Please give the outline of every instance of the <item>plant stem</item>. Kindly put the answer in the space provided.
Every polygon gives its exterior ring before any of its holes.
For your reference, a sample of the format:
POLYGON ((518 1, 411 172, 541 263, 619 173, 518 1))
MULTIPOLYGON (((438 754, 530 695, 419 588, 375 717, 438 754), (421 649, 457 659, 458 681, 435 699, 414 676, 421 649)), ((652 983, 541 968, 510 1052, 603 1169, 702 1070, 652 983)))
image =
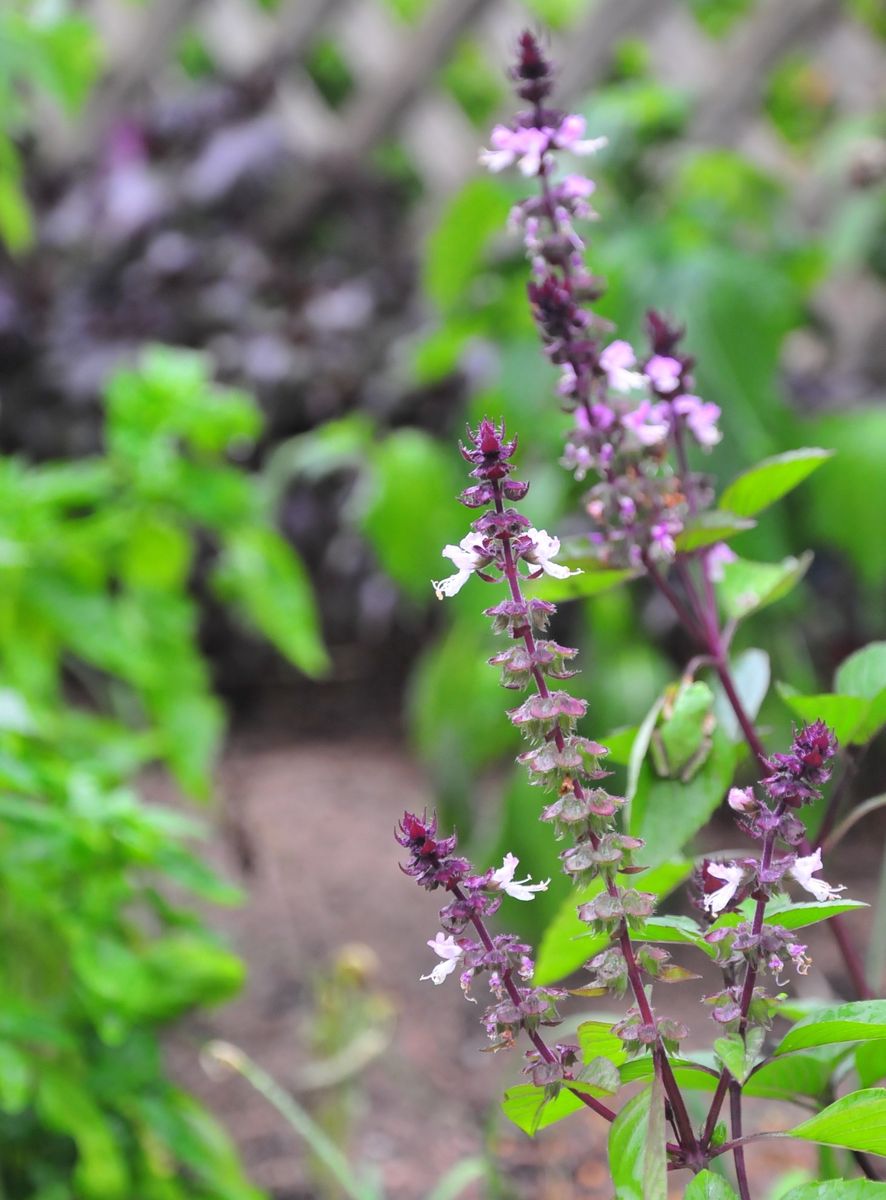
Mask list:
POLYGON ((742 1103, 741 1086, 736 1082, 732 1082, 729 1087, 730 1099, 731 1125, 734 1143, 733 1150, 737 1181, 741 1200, 750 1200, 750 1194, 742 1141, 742 1103))
MULTIPOLYGON (((680 1133, 681 1148, 692 1152, 698 1148, 687 1109, 657 1030, 657 1022, 647 999, 627 928, 623 925, 618 940, 625 962, 632 991, 643 1021, 656 1029, 656 1047, 661 1055, 663 1083, 680 1133)), ((523 605, 524 600, 509 538, 506 534, 500 537, 505 574, 512 599, 523 605)), ((546 697, 550 694, 543 674, 538 666, 532 665, 532 673, 539 695, 546 697)), ((531 628, 525 626, 520 633, 527 651, 531 658, 535 655, 535 640, 531 628)), ((501 513, 504 509, 500 485, 497 481, 494 486, 496 512, 501 513)), ((618 892, 613 878, 608 874, 604 876, 606 889, 610 895, 617 896, 618 892)), ((554 740, 558 750, 563 750, 565 743, 559 724, 554 729, 554 740)), ((572 787, 577 798, 582 800, 584 793, 579 780, 572 780, 572 787)), ((591 843, 596 846, 599 840, 591 833, 591 843)))

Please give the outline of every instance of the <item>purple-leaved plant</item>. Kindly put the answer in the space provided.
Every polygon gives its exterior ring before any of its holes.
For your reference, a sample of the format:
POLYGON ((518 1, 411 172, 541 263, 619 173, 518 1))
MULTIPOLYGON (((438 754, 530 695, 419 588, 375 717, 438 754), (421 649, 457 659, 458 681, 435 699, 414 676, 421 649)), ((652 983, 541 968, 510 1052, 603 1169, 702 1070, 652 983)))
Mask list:
MULTIPOLYGON (((789 752, 769 754, 741 700, 728 660, 732 629, 721 625, 714 588, 734 554, 724 542, 685 550, 679 538, 714 501, 709 480, 689 464, 690 447, 706 451, 720 440, 718 407, 695 394, 692 358, 681 350, 683 331, 655 312, 648 313, 649 351, 640 355, 589 308, 604 287, 586 268, 575 221, 590 218, 594 183, 578 173, 557 174, 557 154, 591 155, 605 143, 585 136, 584 120, 550 105, 554 74, 536 36, 523 33, 512 78, 527 106, 509 125, 497 125, 480 160, 494 172, 514 166, 538 184, 537 192, 513 208, 510 225, 521 232, 531 264, 528 298, 546 356, 560 369, 558 396, 573 418, 562 461, 578 478, 592 481, 582 504, 589 520, 588 543, 598 565, 644 571, 700 647, 686 678, 707 667, 715 671, 760 771, 757 785, 729 790, 728 803, 740 829, 759 849, 740 858, 703 858, 692 878, 700 925, 670 925, 668 938, 701 948, 722 970, 723 989, 705 998, 718 1029, 716 1085, 705 1120, 694 1126, 671 1060, 687 1032, 682 1023, 655 1011, 653 984, 695 977, 671 963, 654 916, 657 896, 632 885, 643 872, 643 840, 624 829, 621 798, 604 787, 606 748, 577 730, 588 706, 566 689, 577 651, 546 636, 555 607, 524 587, 546 575, 557 581, 580 571, 558 561, 560 543, 517 509, 529 485, 512 477, 517 439, 508 440, 503 425, 484 418, 460 448, 472 476, 460 502, 478 513, 461 543, 443 548, 455 571, 432 586, 441 600, 460 591, 473 577, 504 588, 505 596, 484 611, 509 644, 491 658, 505 688, 529 693, 508 715, 529 746, 517 759, 550 798, 539 815, 567 845, 560 855, 563 870, 586 894, 577 914, 603 947, 585 964, 591 980, 575 994, 630 996, 627 1012, 611 1028, 624 1049, 615 1060, 600 1055, 584 1063, 578 1044, 545 1041, 541 1029, 556 1026, 567 990, 534 984, 531 948, 488 927, 505 897, 527 902, 550 883, 516 879, 518 860, 508 853, 501 867, 480 871, 458 854, 455 834, 439 836, 436 817, 405 813, 396 838, 410 856, 402 868, 424 888, 446 892, 438 934, 427 943, 439 960, 421 977, 439 985, 455 971, 468 998, 475 979, 484 974, 492 1000, 481 1018, 496 1050, 514 1048, 521 1033, 529 1039, 525 1070, 546 1104, 565 1088, 610 1123, 636 1119, 630 1103, 619 1115, 599 1098, 619 1089, 625 1058, 648 1064, 628 1078, 653 1078, 648 1104, 663 1110, 662 1121, 647 1120, 643 1195, 659 1164, 662 1176, 649 1195, 663 1195, 665 1169, 700 1172, 721 1154, 733 1153, 740 1200, 751 1200, 743 1146, 762 1134, 742 1134, 742 1090, 759 1054, 780 999, 765 989, 768 978, 779 988, 789 967, 804 975, 811 967, 807 947, 797 936, 806 910, 781 902, 782 923, 765 920, 771 898, 799 887, 835 925, 843 888, 823 881, 821 847, 810 845, 798 809, 820 798, 838 751, 835 735, 821 720, 796 728, 789 752), (727 1142, 717 1122, 728 1095, 732 1136, 727 1142), (663 1139, 665 1120, 674 1140, 663 1139)), ((870 994, 856 951, 838 925, 838 941, 859 996, 870 994)), ((844 1140, 865 1173, 876 1179, 863 1139, 844 1140)))

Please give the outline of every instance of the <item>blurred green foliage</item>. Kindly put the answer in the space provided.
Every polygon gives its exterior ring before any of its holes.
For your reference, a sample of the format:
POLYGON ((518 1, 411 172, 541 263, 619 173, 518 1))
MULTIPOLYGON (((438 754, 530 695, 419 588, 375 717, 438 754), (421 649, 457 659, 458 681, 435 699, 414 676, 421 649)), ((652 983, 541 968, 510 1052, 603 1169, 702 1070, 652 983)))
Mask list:
POLYGON ((206 797, 224 718, 197 645, 198 609, 189 589, 196 556, 214 562, 211 576, 222 596, 302 669, 316 674, 326 663, 304 568, 271 525, 263 492, 228 456, 246 448, 259 431, 259 414, 247 396, 213 387, 201 357, 157 346, 111 380, 107 397, 106 453, 89 460, 33 466, 9 458, 0 463, 0 879, 4 967, 0 991, 0 1188, 9 1200, 132 1200, 213 1200, 255 1197, 224 1134, 204 1110, 167 1080, 156 1039, 163 1024, 199 1005, 219 1002, 237 992, 243 965, 209 932, 191 902, 233 903, 238 897, 190 848, 203 828, 178 811, 140 799, 132 783, 145 764, 159 762, 194 796, 206 797))
POLYGON ((23 185, 21 158, 14 138, 27 131, 34 94, 47 97, 68 114, 74 114, 83 103, 96 76, 100 61, 99 43, 91 23, 66 3, 38 4, 30 0, 8 0, 0 12, 0 196, 0 240, 16 253, 30 246, 33 236, 31 210, 23 185))

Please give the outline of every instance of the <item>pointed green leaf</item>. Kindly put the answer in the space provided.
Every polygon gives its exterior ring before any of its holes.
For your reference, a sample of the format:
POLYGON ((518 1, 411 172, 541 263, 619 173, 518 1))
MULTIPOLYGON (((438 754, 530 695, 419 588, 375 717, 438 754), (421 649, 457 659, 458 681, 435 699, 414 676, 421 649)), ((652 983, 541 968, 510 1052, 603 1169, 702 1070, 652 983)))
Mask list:
POLYGON ((791 451, 764 460, 740 475, 725 489, 720 499, 721 506, 741 517, 754 516, 795 488, 832 456, 832 451, 810 448, 791 451))
POLYGON ((653 1101, 654 1087, 647 1087, 624 1106, 610 1128, 608 1147, 610 1170, 615 1189, 616 1200, 665 1200, 667 1194, 664 1146, 663 1106, 658 1096, 653 1101), (659 1117, 661 1121, 661 1135, 659 1147, 659 1117), (654 1102, 657 1113, 653 1116, 651 1110, 654 1102))
MULTIPOLYGON (((814 1047, 782 1057, 766 1061, 753 1071, 742 1088, 745 1095, 785 1100, 792 1100, 798 1095, 819 1098, 823 1096, 830 1085, 834 1070, 839 1063, 851 1050, 844 1046, 836 1049, 832 1047, 814 1047)), ((878 1046, 882 1043, 868 1043, 873 1046, 878 1046)))
POLYGON ((860 1044, 854 1049, 854 1061, 859 1080, 863 1088, 886 1082, 886 1039, 875 1041, 871 1041, 860 1044))
POLYGON ((617 1065, 621 1065, 627 1057, 622 1040, 612 1032, 612 1022, 590 1020, 579 1024, 577 1035, 584 1062, 589 1063, 600 1056, 617 1065))
MULTIPOLYGON (((862 744, 868 740, 872 706, 871 702, 860 697, 827 693, 812 695, 801 695, 789 685, 780 682, 776 685, 779 696, 795 715, 808 722, 821 719, 832 729, 841 745, 862 744)), ((886 722, 886 711, 882 719, 886 722)))
MULTIPOLYGON (((679 1086, 685 1089, 715 1092, 718 1081, 718 1072, 701 1064, 685 1059, 669 1058, 674 1076, 679 1086)), ((619 1068, 621 1079, 624 1084, 644 1079, 651 1079, 654 1075, 654 1066, 652 1057, 648 1055, 625 1063, 619 1068)))
POLYGON ((678 552, 688 552, 728 540, 738 534, 754 527, 757 522, 726 510, 715 510, 702 513, 686 522, 683 531, 676 537, 676 545, 678 552))
POLYGON ((736 1194, 725 1179, 709 1170, 703 1170, 690 1181, 684 1192, 684 1200, 737 1200, 736 1194))
POLYGON ((643 1200, 667 1200, 667 1163, 665 1117, 665 1093, 661 1075, 657 1072, 653 1079, 645 1141, 645 1147, 643 1167, 643 1200))
POLYGON ((886 1088, 870 1088, 844 1096, 811 1118, 789 1131, 792 1137, 886 1156, 886 1088))
POLYGON ((874 1000, 847 1003, 818 1011, 794 1026, 784 1037, 774 1053, 780 1054, 812 1046, 829 1045, 843 1042, 873 1040, 886 1038, 886 1000, 874 1000))
POLYGON ((648 762, 643 766, 637 793, 631 805, 629 831, 646 842, 642 861, 653 863, 669 856, 677 855, 706 823, 725 797, 743 748, 732 743, 719 731, 715 731, 711 753, 701 769, 692 779, 685 783, 678 779, 660 779, 655 777, 648 762))
POLYGON ((561 1088, 555 1097, 549 1097, 544 1088, 531 1084, 517 1085, 505 1091, 501 1110, 511 1121, 530 1136, 534 1136, 538 1131, 565 1118, 585 1106, 576 1093, 580 1091, 592 1096, 599 1097, 609 1095, 608 1090, 580 1083, 576 1083, 561 1088))
POLYGON ((781 1198, 781 1200, 886 1200, 886 1183, 880 1183, 864 1179, 831 1179, 823 1181, 806 1183, 792 1189, 781 1198))
POLYGON ((321 675, 328 667, 328 659, 321 637, 319 620, 310 579, 301 560, 289 544, 272 529, 258 526, 245 526, 233 530, 225 540, 223 555, 215 581, 220 593, 239 607, 247 618, 264 634, 298 667, 308 675, 321 675))
POLYGON ((808 551, 798 558, 790 556, 778 563, 753 562, 739 558, 732 562, 724 564, 722 581, 717 585, 717 593, 724 611, 729 618, 739 620, 783 598, 800 582, 811 564, 813 557, 812 552, 808 551))
POLYGON ((837 670, 834 682, 835 691, 839 693, 871 700, 878 696, 886 687, 886 640, 868 644, 845 659, 837 670))
MULTIPOLYGON (((767 906, 766 919, 769 924, 777 924, 789 930, 801 929, 821 922, 841 913, 868 906, 864 902, 845 900, 821 902, 808 902, 792 903, 789 898, 778 896, 767 906)), ((753 902, 744 902, 737 911, 724 914, 717 919, 711 927, 712 931, 724 928, 733 928, 743 921, 751 919, 753 915, 753 902)))

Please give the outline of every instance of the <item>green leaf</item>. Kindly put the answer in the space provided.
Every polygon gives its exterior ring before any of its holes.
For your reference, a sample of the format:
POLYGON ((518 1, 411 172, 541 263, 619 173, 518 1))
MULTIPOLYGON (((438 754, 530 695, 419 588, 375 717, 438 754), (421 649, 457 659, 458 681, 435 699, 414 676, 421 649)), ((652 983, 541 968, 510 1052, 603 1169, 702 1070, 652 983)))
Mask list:
POLYGON ((886 641, 870 643, 847 657, 837 669, 834 682, 834 690, 839 693, 871 700, 879 696, 886 688, 886 641))
POLYGON ((657 1072, 653 1079, 645 1143, 642 1196, 644 1200, 667 1200, 667 1167, 665 1113, 665 1091, 661 1075, 657 1072))
MULTIPOLYGON (((701 1064, 685 1059, 669 1058, 675 1079, 681 1088, 711 1092, 715 1091, 718 1083, 719 1073, 701 1064)), ((649 1055, 634 1059, 619 1067, 622 1083, 626 1084, 640 1080, 653 1078, 655 1072, 653 1058, 649 1055)))
POLYGON ((766 1061, 754 1070, 744 1084, 743 1091, 746 1095, 792 1101, 797 1095, 819 1098, 825 1095, 830 1086, 835 1068, 848 1052, 847 1047, 813 1047, 806 1050, 766 1061))
POLYGON ((70 1136, 76 1144, 77 1160, 73 1175, 78 1194, 89 1200, 125 1200, 132 1195, 128 1172, 112 1127, 88 1090, 77 1078, 53 1067, 45 1066, 41 1068, 37 1096, 37 1109, 48 1127, 70 1136))
POLYGON ((0 1111, 11 1114, 19 1113, 26 1108, 30 1100, 34 1079, 34 1073, 28 1058, 21 1049, 9 1042, 0 1041, 0 1111))
POLYGON ((832 729, 841 745, 864 744, 870 737, 866 735, 871 723, 872 704, 860 697, 836 695, 829 693, 814 695, 801 695, 789 685, 779 682, 776 686, 779 696, 795 715, 808 722, 821 719, 832 729))
POLYGON ((792 1189, 782 1196, 780 1200, 886 1200, 886 1184, 863 1179, 831 1179, 826 1181, 806 1183, 792 1189))
POLYGON ((847 1003, 819 1011, 795 1025, 784 1037, 774 1053, 781 1055, 794 1050, 813 1046, 830 1045, 843 1042, 881 1039, 886 1038, 886 1000, 873 1000, 847 1003))
POLYGON ((813 448, 790 451, 764 460, 740 475, 725 489, 720 499, 721 506, 741 517, 751 517, 764 510, 796 487, 833 455, 833 451, 813 448))
POLYGON ((225 540, 223 553, 214 578, 215 587, 223 597, 236 605, 257 628, 293 663, 308 675, 316 677, 328 670, 329 662, 321 637, 319 620, 310 579, 300 557, 273 529, 250 525, 232 530, 225 540))
MULTIPOLYGON (((744 708, 751 720, 755 719, 767 694, 771 676, 769 655, 761 649, 749 648, 736 656, 729 664, 734 685, 744 708)), ((720 681, 716 680, 714 685, 715 693, 715 712, 718 724, 725 734, 736 744, 744 743, 744 734, 720 681)))
POLYGON ((862 1087, 866 1088, 886 1081, 886 1039, 859 1044, 854 1051, 854 1058, 856 1070, 862 1087))
MULTIPOLYGON (((602 882, 596 879, 592 884, 571 894, 545 931, 539 950, 534 978, 535 985, 549 984, 562 979, 583 964, 608 939, 596 939, 591 936, 586 925, 578 919, 577 907, 594 898, 602 889, 602 882)), ((639 879, 643 890, 664 897, 687 878, 694 866, 691 860, 680 859, 662 863, 639 877, 631 876, 635 880, 639 879)))
POLYGON ((714 1040, 714 1051, 721 1062, 737 1081, 743 1084, 750 1073, 762 1045, 763 1031, 758 1028, 748 1030, 746 1037, 736 1032, 714 1040))
POLYGON ((585 1106, 575 1093, 579 1091, 599 1098, 610 1094, 607 1090, 581 1084, 572 1084, 562 1087, 553 1098, 549 1096, 545 1088, 530 1084, 521 1084, 505 1090, 501 1109, 507 1117, 529 1136, 533 1136, 540 1130, 565 1118, 585 1106))
POLYGON ((804 525, 813 544, 835 547, 850 557, 863 581, 872 588, 881 589, 886 571, 886 539, 882 535, 882 503, 876 503, 883 490, 883 463, 886 458, 886 409, 880 404, 863 409, 847 409, 811 424, 816 439, 836 450, 837 454, 832 466, 817 479, 815 487, 809 489, 804 515, 804 525))
POLYGON ((679 686, 673 699, 666 700, 662 714, 652 739, 653 759, 660 775, 680 776, 681 771, 697 757, 705 739, 705 720, 712 711, 714 695, 709 685, 701 681, 694 681, 683 686, 679 686))
MULTIPOLYGON (((792 902, 788 897, 776 896, 767 906, 766 919, 769 924, 777 924, 788 930, 798 930, 821 922, 841 913, 868 906, 863 901, 843 900, 820 902, 792 902)), ((722 914, 711 926, 711 932, 724 928, 734 928, 743 921, 752 920, 754 909, 753 901, 744 901, 737 911, 722 914)))
POLYGON ((667 1194, 666 1183, 666 1163, 664 1147, 664 1106, 654 1087, 647 1087, 624 1106, 610 1128, 608 1147, 610 1171, 615 1188, 616 1200, 665 1200, 667 1194))
POLYGON ((436 225, 426 247, 424 277, 425 288, 434 303, 444 312, 451 310, 464 301, 468 285, 482 266, 487 245, 492 235, 500 233, 512 203, 506 188, 493 179, 478 178, 468 184, 457 193, 436 225))
POLYGON ((789 1131, 792 1137, 886 1156, 886 1088, 870 1088, 844 1096, 811 1118, 789 1131))
POLYGON ((717 586, 717 593, 724 611, 729 618, 739 620, 779 600, 789 593, 805 575, 812 561, 813 556, 810 550, 798 558, 789 556, 780 563, 760 563, 739 558, 723 565, 723 579, 717 586))
POLYGON ((598 1058, 604 1058, 619 1067, 626 1059, 627 1055, 622 1040, 612 1032, 612 1022, 591 1020, 580 1023, 576 1032, 584 1063, 589 1063, 598 1058))
MULTIPOLYGON (((452 574, 452 563, 441 556, 443 545, 461 538, 463 526, 453 498, 463 484, 453 455, 427 434, 417 429, 401 429, 392 433, 381 443, 374 445, 371 452, 372 484, 366 493, 359 522, 383 568, 405 593, 421 604, 434 603, 431 580, 452 574)), ((476 580, 468 580, 468 586, 479 587, 476 580)))
POLYGON ((277 514, 287 488, 292 481, 303 479, 316 480, 342 468, 363 466, 368 457, 375 426, 365 414, 352 413, 345 417, 324 422, 316 428, 280 442, 269 455, 263 467, 261 482, 266 496, 267 512, 277 514))
POLYGON ((694 1176, 687 1186, 684 1193, 684 1200, 737 1200, 736 1194, 724 1178, 707 1169, 694 1176))
POLYGON ((680 854, 693 836, 703 827, 722 801, 733 777, 736 765, 744 750, 728 740, 718 729, 714 734, 711 752, 700 771, 687 783, 677 779, 660 779, 655 777, 647 760, 642 770, 637 793, 631 803, 629 832, 645 840, 642 862, 655 864, 665 858, 680 854))
POLYGON ((754 527, 757 522, 725 510, 713 510, 700 513, 696 517, 688 519, 681 533, 676 538, 677 551, 685 553, 728 540, 738 534, 754 527))
POLYGON ((657 721, 665 701, 665 695, 661 694, 655 701, 645 716, 637 730, 631 746, 627 764, 628 769, 625 795, 628 805, 632 802, 637 792, 642 768, 657 721))

